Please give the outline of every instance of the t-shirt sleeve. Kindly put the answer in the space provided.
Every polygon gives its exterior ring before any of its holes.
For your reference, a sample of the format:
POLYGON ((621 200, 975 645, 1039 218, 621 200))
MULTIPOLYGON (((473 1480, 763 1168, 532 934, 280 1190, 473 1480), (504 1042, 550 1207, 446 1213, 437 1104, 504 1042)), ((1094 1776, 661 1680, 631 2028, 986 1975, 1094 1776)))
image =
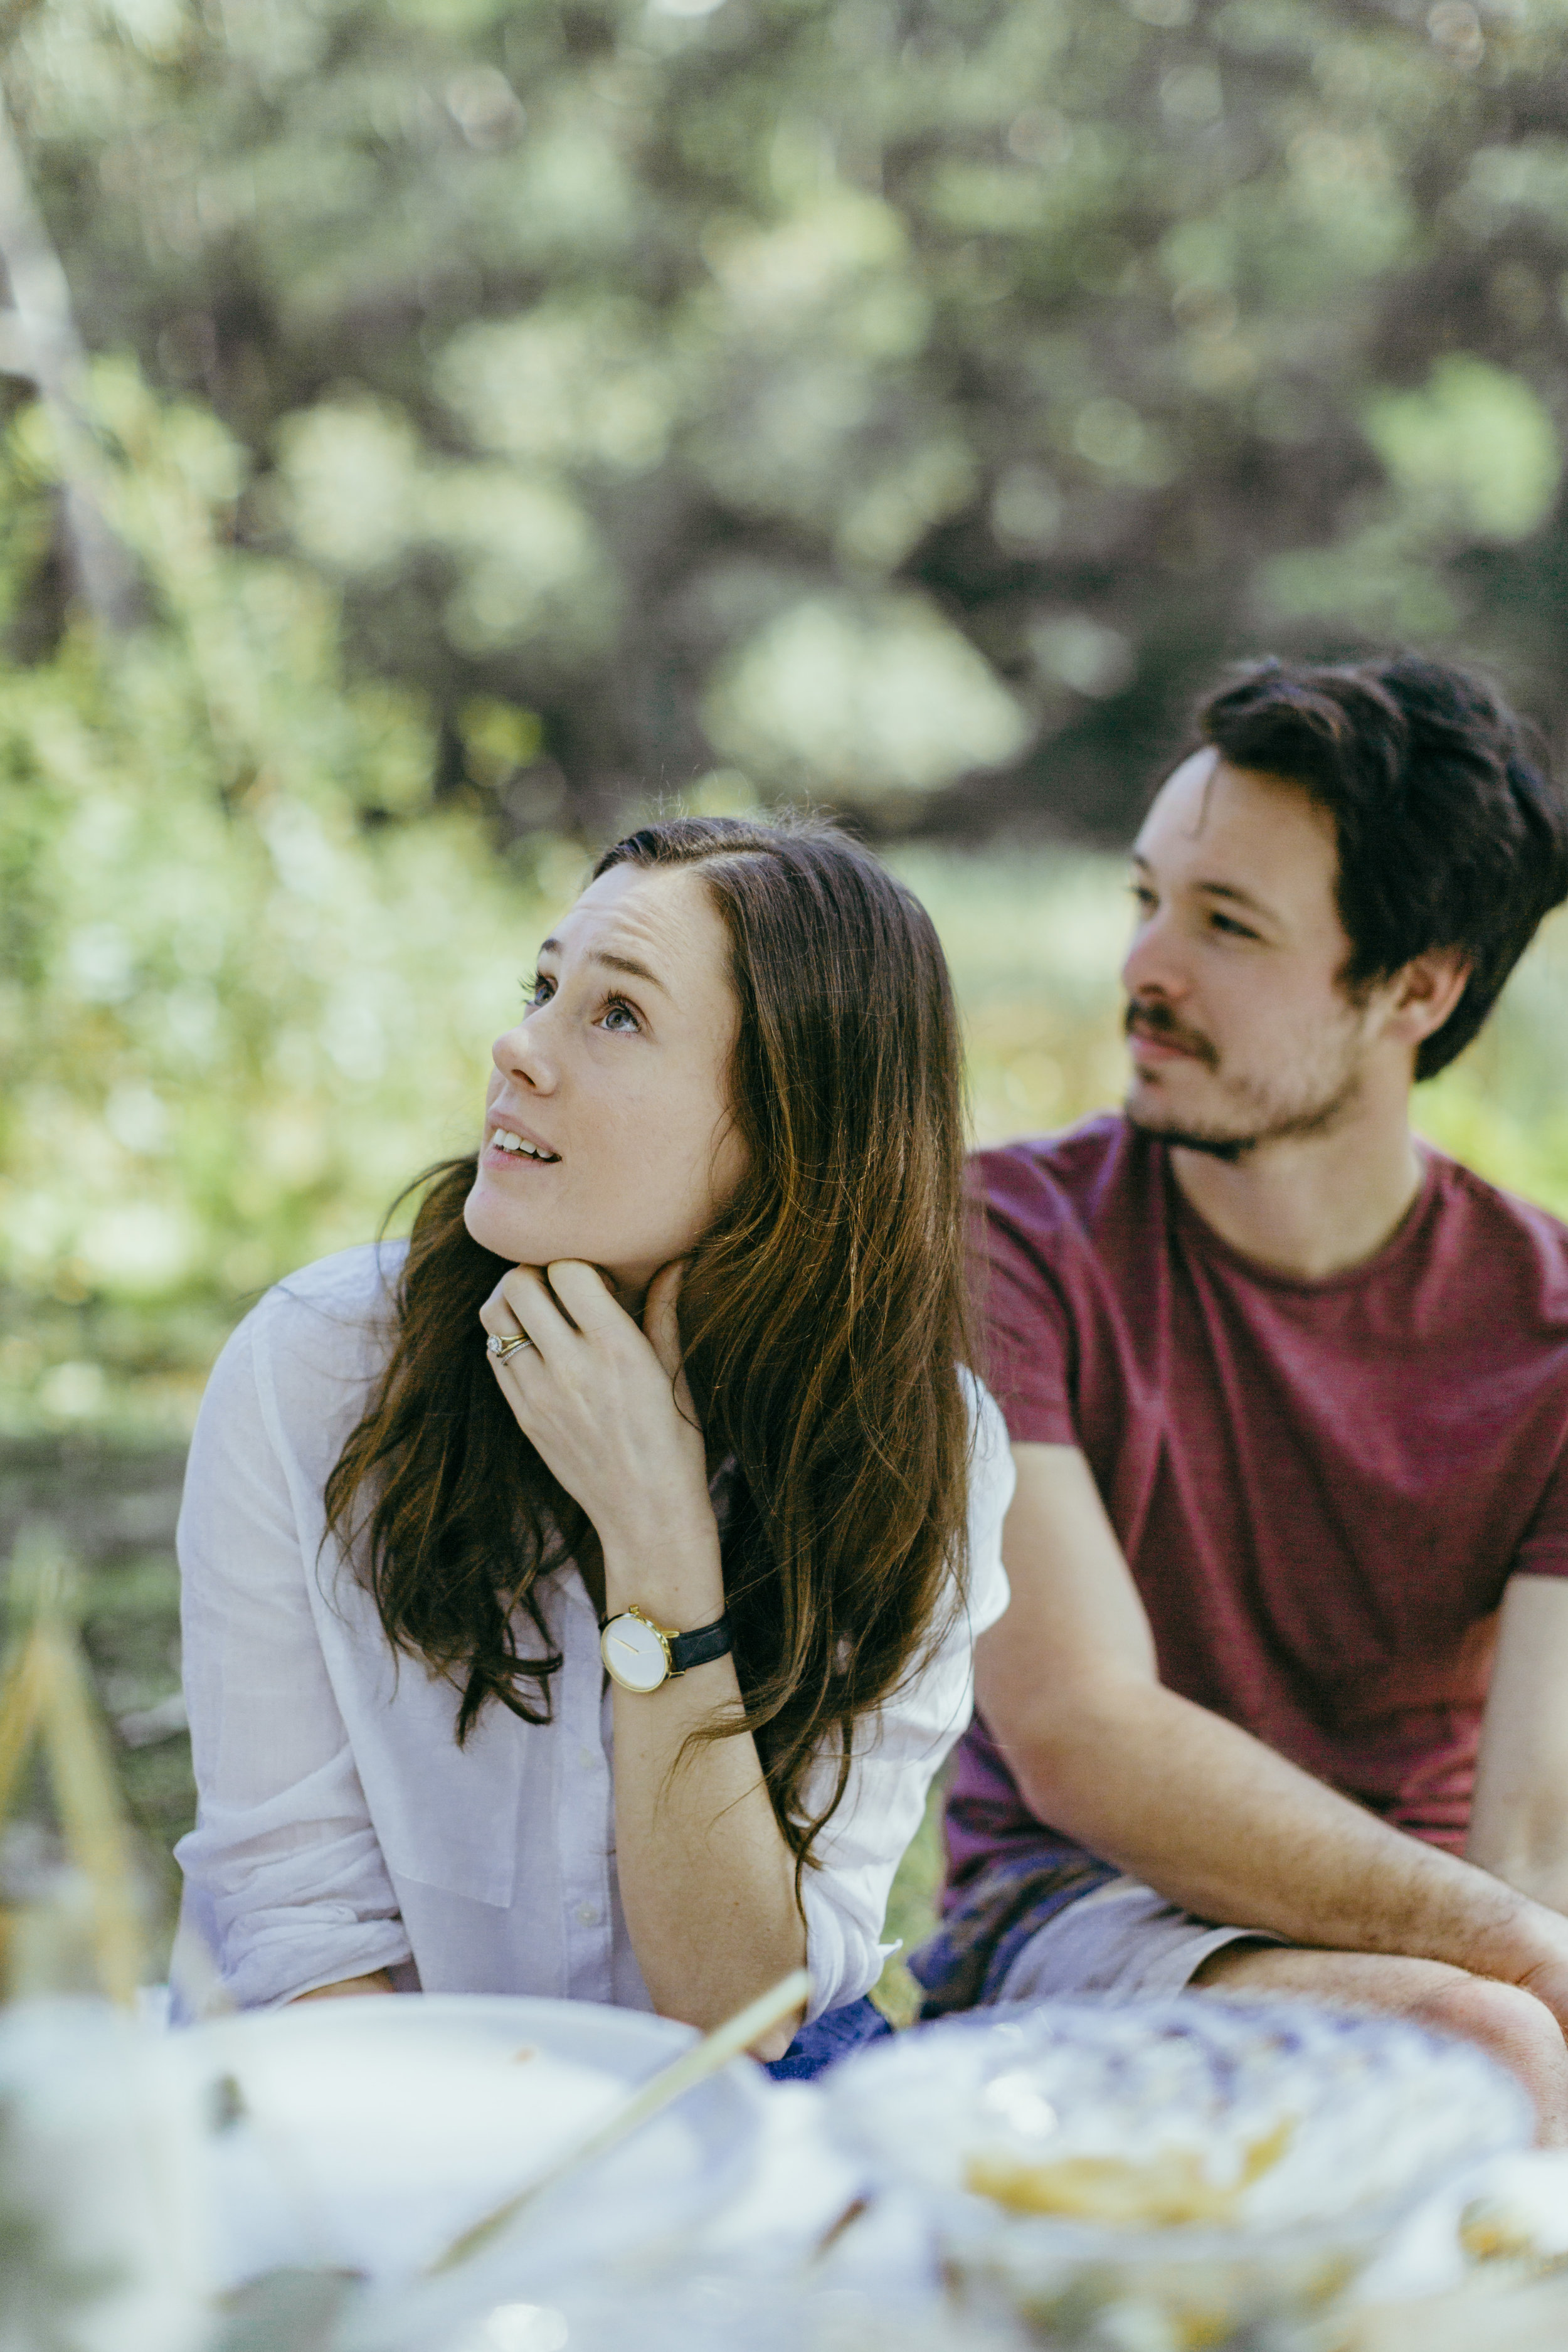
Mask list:
POLYGON ((1563 1445, 1514 1560, 1512 1572, 1568 1579, 1568 1444, 1563 1445))
POLYGON ((979 1368, 1004 1416, 1013 1442, 1077 1445, 1079 1442, 1071 1403, 1072 1336, 1066 1299, 1045 1257, 1045 1235, 1012 1194, 1007 1174, 993 1174, 984 1158, 976 1164, 980 1181, 972 1223, 972 1270, 982 1337, 979 1368))

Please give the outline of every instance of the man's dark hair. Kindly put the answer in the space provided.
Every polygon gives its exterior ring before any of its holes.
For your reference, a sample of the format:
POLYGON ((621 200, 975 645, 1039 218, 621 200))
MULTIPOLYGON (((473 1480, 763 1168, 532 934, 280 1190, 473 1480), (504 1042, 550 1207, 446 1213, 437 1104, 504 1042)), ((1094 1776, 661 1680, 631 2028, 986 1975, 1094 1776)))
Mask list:
POLYGON ((1342 978, 1352 992, 1390 978, 1423 952, 1455 949, 1468 961, 1468 982, 1448 1021, 1418 1049, 1414 1075, 1423 1080, 1447 1066, 1475 1036, 1544 915, 1568 897, 1568 802, 1526 751, 1526 729, 1488 685, 1451 665, 1405 654, 1342 667, 1295 665, 1271 659, 1250 667, 1205 700, 1197 712, 1197 734, 1232 766, 1296 782, 1333 818, 1339 844, 1338 908, 1352 950, 1342 978))

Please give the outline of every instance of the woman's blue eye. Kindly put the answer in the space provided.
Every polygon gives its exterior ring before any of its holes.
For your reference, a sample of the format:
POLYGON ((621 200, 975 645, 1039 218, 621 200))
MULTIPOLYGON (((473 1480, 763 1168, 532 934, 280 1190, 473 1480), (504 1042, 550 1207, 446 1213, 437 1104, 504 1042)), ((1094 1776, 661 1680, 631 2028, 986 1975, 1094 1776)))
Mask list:
POLYGON ((618 1001, 610 1003, 605 1015, 605 1026, 616 1034, 635 1034, 638 1026, 637 1016, 628 1005, 618 1001), (619 1025, 622 1021, 630 1027, 619 1025))
POLYGON ((535 1006, 543 1003, 553 992, 553 983, 544 975, 537 973, 524 983, 523 992, 526 1004, 535 1006))

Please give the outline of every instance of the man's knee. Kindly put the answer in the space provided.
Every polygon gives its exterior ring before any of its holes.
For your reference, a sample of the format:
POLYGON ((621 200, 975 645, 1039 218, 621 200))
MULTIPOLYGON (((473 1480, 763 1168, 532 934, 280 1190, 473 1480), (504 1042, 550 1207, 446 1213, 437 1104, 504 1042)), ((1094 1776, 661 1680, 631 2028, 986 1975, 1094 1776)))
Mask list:
POLYGON ((1291 1997, 1396 2015, 1430 2030, 1470 2042, 1519 2079, 1536 2105, 1541 2139, 1549 2146, 1568 2145, 1568 2047, 1556 2020, 1542 2002, 1520 1988, 1474 1976, 1446 1963, 1396 1957, 1342 1953, 1256 1944, 1229 1947, 1195 1980, 1200 1989, 1231 1999, 1291 1997))
POLYGON ((1441 1977, 1417 1989, 1408 2011, 1414 2021, 1438 2032, 1476 2043, 1526 2081, 1561 2083, 1568 2068, 1563 2031, 1547 2007, 1522 1988, 1447 1969, 1441 1977))
POLYGON ((1447 1963, 1394 1956, 1342 1953, 1261 1944, 1236 1944, 1217 1953, 1194 1980, 1195 1988, 1236 1998, 1292 1996, 1405 2017, 1431 2030, 1472 2042, 1561 2105, 1568 2095, 1568 2054, 1562 2030, 1546 2006, 1521 1988, 1470 1974, 1447 1963))

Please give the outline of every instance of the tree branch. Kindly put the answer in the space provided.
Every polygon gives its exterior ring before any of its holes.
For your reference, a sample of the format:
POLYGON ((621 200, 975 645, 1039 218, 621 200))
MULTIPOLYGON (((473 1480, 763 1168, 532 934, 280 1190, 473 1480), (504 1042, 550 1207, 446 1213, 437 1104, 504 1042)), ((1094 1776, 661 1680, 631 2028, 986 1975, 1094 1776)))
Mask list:
POLYGON ((95 456, 82 398, 87 360, 77 331, 68 280, 30 190, 19 146, 4 100, 0 95, 0 257, 9 287, 12 307, 0 313, 0 372, 33 382, 54 423, 61 467, 63 518, 69 562, 76 587, 96 619, 117 633, 130 625, 136 604, 136 577, 129 556, 107 526, 92 487, 95 456))

